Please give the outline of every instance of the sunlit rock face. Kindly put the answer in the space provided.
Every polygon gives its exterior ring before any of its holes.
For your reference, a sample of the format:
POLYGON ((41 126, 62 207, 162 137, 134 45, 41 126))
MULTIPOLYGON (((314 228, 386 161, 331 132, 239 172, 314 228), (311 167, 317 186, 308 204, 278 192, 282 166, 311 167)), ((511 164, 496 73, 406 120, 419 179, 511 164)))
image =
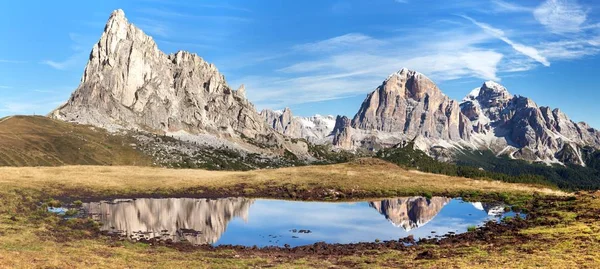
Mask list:
POLYGON ((196 54, 182 51, 167 55, 159 49, 153 38, 128 21, 123 10, 115 10, 111 15, 98 42, 93 46, 79 86, 73 93, 68 101, 49 114, 50 117, 65 121, 92 125, 112 131, 123 130, 138 130, 153 133, 165 133, 178 136, 201 135, 209 135, 218 139, 201 139, 215 147, 223 143, 211 143, 211 141, 229 140, 241 145, 246 150, 252 152, 261 152, 281 154, 285 148, 301 158, 307 157, 307 144, 302 142, 293 143, 287 142, 281 135, 266 124, 253 105, 246 97, 246 90, 243 85, 236 89, 230 87, 215 65, 206 61, 196 54), (247 142, 248 139, 268 146, 274 150, 266 150, 247 142))
POLYGON ((88 203, 83 205, 84 210, 102 224, 101 230, 116 234, 127 236, 134 240, 147 239, 155 239, 179 241, 188 241, 194 244, 211 244, 216 242, 225 231, 228 223, 233 219, 237 217, 247 220, 249 208, 253 203, 253 199, 239 198, 228 198, 215 200, 182 198, 169 198, 167 199, 152 199, 118 200, 113 203, 88 203))
POLYGON ((228 86, 224 77, 213 64, 207 62, 197 55, 183 51, 168 55, 160 51, 154 40, 128 21, 121 9, 111 14, 101 38, 94 46, 80 84, 67 103, 52 113, 53 118, 95 125, 109 129, 119 127, 144 129, 154 131, 165 131, 174 132, 182 130, 192 133, 210 133, 222 136, 236 136, 240 134, 254 138, 259 134, 266 135, 270 128, 260 118, 253 105, 246 99, 244 86, 236 91, 228 86))
POLYGON ((408 231, 422 226, 431 220, 440 212, 443 207, 451 201, 451 198, 439 197, 434 197, 430 199, 423 197, 411 197, 409 198, 402 198, 370 202, 369 205, 383 215, 396 226, 401 227, 405 230, 408 231))
POLYGON ((441 91, 431 80, 421 73, 411 70, 403 69, 390 75, 382 84, 369 94, 350 123, 339 122, 344 119, 339 117, 334 132, 334 145, 347 149, 353 149, 361 147, 374 148, 373 144, 385 146, 392 146, 403 140, 410 140, 420 136, 426 144, 419 148, 425 151, 440 141, 453 141, 468 140, 471 131, 469 121, 461 112, 458 102, 451 99, 445 95, 441 91))
POLYGON ((426 76, 418 72, 402 68, 399 72, 390 75, 386 81, 367 97, 352 121, 352 127, 369 130, 373 129, 389 133, 401 133, 411 137, 419 135, 430 138, 437 138, 451 140, 458 140, 469 136, 467 125, 461 124, 467 122, 460 112, 459 104, 442 93, 440 89, 426 76))

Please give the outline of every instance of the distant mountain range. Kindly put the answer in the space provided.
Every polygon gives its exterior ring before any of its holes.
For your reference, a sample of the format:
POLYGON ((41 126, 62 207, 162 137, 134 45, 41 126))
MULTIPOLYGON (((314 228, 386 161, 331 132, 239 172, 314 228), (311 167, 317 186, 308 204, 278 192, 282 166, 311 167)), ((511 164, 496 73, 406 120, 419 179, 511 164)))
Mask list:
POLYGON ((373 149, 392 146, 407 140, 414 140, 416 147, 436 157, 444 159, 458 151, 471 150, 490 150, 498 155, 506 155, 511 158, 550 163, 564 163, 585 165, 582 150, 587 147, 595 149, 600 148, 600 132, 583 122, 575 123, 559 110, 537 105, 533 100, 520 96, 513 96, 500 84, 489 81, 472 91, 460 102, 450 99, 429 79, 422 74, 407 69, 403 69, 391 75, 366 98, 359 110, 352 120, 339 116, 331 138, 334 145, 347 149, 366 147, 373 149))
MULTIPOLYGON (((476 150, 489 150, 498 155, 538 162, 585 165, 584 150, 600 148, 600 132, 583 122, 575 123, 558 109, 539 106, 529 98, 511 95, 501 84, 489 81, 471 92, 461 101, 452 100, 441 91, 434 82, 421 73, 404 68, 392 74, 366 98, 352 119, 342 116, 295 117, 289 108, 279 111, 263 110, 260 114, 246 97, 243 85, 237 90, 232 89, 214 65, 207 62, 197 55, 182 51, 168 55, 160 51, 153 39, 127 20, 122 10, 116 10, 111 15, 99 41, 93 48, 80 85, 68 101, 49 115, 55 119, 100 127, 112 131, 134 131, 147 138, 147 134, 168 136, 195 145, 239 151, 245 161, 248 156, 272 158, 279 156, 307 162, 319 161, 313 149, 315 145, 328 145, 331 152, 348 151, 374 151, 411 141, 415 147, 442 161, 452 160, 457 153, 476 150)), ((187 152, 186 147, 179 147, 178 152, 187 152)))

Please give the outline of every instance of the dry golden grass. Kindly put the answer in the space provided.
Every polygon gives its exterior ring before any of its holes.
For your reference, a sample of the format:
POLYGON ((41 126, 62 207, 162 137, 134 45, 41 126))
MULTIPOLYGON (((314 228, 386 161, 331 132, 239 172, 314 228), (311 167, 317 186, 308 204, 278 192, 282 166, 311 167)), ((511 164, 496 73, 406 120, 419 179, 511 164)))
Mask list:
POLYGON ((196 170, 178 170, 142 167, 76 166, 50 167, 0 168, 0 200, 4 204, 0 209, 0 267, 28 268, 32 267, 85 268, 237 268, 269 266, 284 268, 300 268, 311 267, 320 268, 349 266, 366 268, 407 267, 440 268, 484 268, 545 267, 564 268, 576 266, 592 268, 599 261, 600 245, 600 226, 596 222, 579 220, 576 216, 600 210, 600 198, 591 198, 577 203, 576 213, 565 211, 570 207, 564 206, 556 213, 558 225, 533 227, 520 232, 524 236, 532 236, 532 241, 524 243, 496 245, 479 241, 448 248, 434 245, 430 247, 438 257, 430 260, 416 260, 417 252, 383 250, 368 255, 354 256, 304 256, 299 259, 266 252, 246 253, 229 250, 183 252, 171 248, 126 242, 109 243, 103 239, 70 239, 63 242, 47 235, 52 232, 58 218, 54 216, 46 217, 41 221, 30 221, 35 211, 23 214, 23 201, 34 201, 40 194, 49 195, 69 194, 73 191, 95 195, 132 195, 153 193, 159 189, 177 191, 197 187, 227 188, 242 183, 251 189, 290 184, 298 186, 317 186, 344 189, 361 189, 375 192, 393 190, 397 193, 448 193, 464 191, 472 191, 497 193, 502 192, 529 194, 536 192, 557 195, 571 195, 560 191, 525 185, 443 176, 405 170, 387 162, 371 159, 363 159, 351 163, 321 166, 314 166, 240 172, 223 172, 196 170))
POLYGON ((0 186, 11 188, 23 188, 42 189, 54 195, 62 195, 61 190, 82 190, 100 195, 117 193, 126 194, 148 194, 157 189, 168 190, 179 190, 197 187, 222 188, 230 187, 243 183, 250 189, 260 189, 266 187, 290 185, 303 186, 315 186, 346 190, 362 190, 370 192, 411 194, 427 192, 432 193, 450 193, 464 191, 538 193, 557 195, 567 195, 563 192, 536 186, 446 176, 405 170, 395 165, 376 159, 362 159, 351 163, 317 166, 312 166, 238 172, 195 170, 180 170, 145 167, 86 166, 36 167, 26 167, 22 168, 6 167, 0 168, 0 186))

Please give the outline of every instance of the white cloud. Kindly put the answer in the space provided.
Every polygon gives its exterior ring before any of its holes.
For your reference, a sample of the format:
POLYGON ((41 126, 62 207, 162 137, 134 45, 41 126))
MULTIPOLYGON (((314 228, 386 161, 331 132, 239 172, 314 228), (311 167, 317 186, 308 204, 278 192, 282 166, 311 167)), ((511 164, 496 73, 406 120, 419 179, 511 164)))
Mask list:
POLYGON ((12 87, 8 86, 0 85, 0 89, 12 89, 12 87))
POLYGON ((165 37, 163 38, 169 37, 170 33, 172 32, 170 28, 165 24, 158 20, 155 20, 143 18, 138 18, 134 24, 145 32, 150 34, 150 35, 154 36, 165 37))
POLYGON ((13 100, 0 102, 0 114, 10 115, 21 114, 28 114, 26 115, 35 114, 44 114, 62 104, 65 101, 58 101, 55 99, 35 100, 23 98, 13 100))
POLYGON ((467 16, 463 16, 464 18, 469 20, 480 28, 511 46, 514 50, 535 60, 541 63, 545 66, 550 66, 550 63, 536 48, 515 42, 508 38, 502 30, 493 27, 487 24, 479 22, 467 16))
POLYGON ((249 76, 237 78, 231 85, 245 84, 250 98, 260 108, 268 107, 275 108, 295 104, 336 99, 359 95, 369 92, 379 85, 388 75, 405 67, 416 70, 425 74, 436 82, 471 77, 486 79, 500 80, 497 74, 498 65, 503 58, 503 54, 492 49, 479 48, 478 44, 494 40, 488 35, 455 30, 449 31, 437 31, 432 30, 409 34, 396 38, 387 38, 383 39, 356 33, 347 34, 320 41, 294 46, 294 58, 298 60, 276 70, 274 75, 249 76))
POLYGON ((498 12, 530 12, 534 9, 527 7, 523 6, 513 3, 501 0, 493 0, 491 1, 494 7, 494 10, 498 12))
POLYGON ((344 35, 312 43, 304 44, 296 46, 295 45, 295 49, 300 50, 311 52, 328 51, 343 49, 349 49, 354 48, 376 46, 382 45, 386 42, 358 33, 352 33, 344 35))
POLYGON ((575 0, 547 0, 535 9, 533 13, 536 20, 552 32, 557 33, 571 33, 580 32, 582 26, 585 22, 587 18, 587 11, 575 0))
POLYGON ((33 104, 29 102, 6 102, 1 104, 0 108, 0 112, 11 113, 9 114, 30 113, 34 113, 35 111, 39 111, 41 106, 38 104, 33 104))
POLYGON ((182 1, 162 0, 139 0, 145 2, 157 3, 161 4, 168 5, 183 7, 190 9, 190 8, 207 9, 218 9, 235 11, 248 12, 252 12, 252 10, 241 6, 237 6, 224 3, 216 4, 206 4, 199 1, 186 2, 182 1))
POLYGON ((541 43, 542 51, 548 58, 560 60, 567 60, 578 59, 586 56, 598 54, 600 51, 600 47, 598 47, 600 44, 596 44, 586 39, 582 40, 574 39, 576 40, 566 40, 551 42, 547 42, 541 43))
POLYGON ((51 60, 47 59, 39 62, 42 64, 47 65, 55 69, 60 70, 66 70, 74 67, 81 63, 85 63, 89 55, 89 52, 93 46, 94 41, 98 37, 94 36, 90 36, 73 33, 69 33, 69 37, 72 42, 71 48, 73 52, 70 56, 63 60, 51 60))
POLYGON ((5 63, 20 64, 27 63, 26 61, 10 60, 4 59, 0 59, 0 63, 5 63))
POLYGON ((47 60, 42 61, 39 63, 47 65, 55 69, 60 70, 65 70, 75 66, 85 60, 86 54, 82 52, 78 52, 70 56, 66 59, 61 61, 47 60))
POLYGON ((177 18, 184 18, 193 19, 214 21, 225 22, 229 23, 232 22, 241 22, 246 23, 251 21, 251 19, 246 17, 237 16, 215 15, 199 15, 179 12, 173 11, 166 9, 150 8, 140 9, 140 12, 148 15, 170 19, 177 18))
POLYGON ((403 4, 408 3, 408 0, 393 0, 397 3, 402 3, 403 4))

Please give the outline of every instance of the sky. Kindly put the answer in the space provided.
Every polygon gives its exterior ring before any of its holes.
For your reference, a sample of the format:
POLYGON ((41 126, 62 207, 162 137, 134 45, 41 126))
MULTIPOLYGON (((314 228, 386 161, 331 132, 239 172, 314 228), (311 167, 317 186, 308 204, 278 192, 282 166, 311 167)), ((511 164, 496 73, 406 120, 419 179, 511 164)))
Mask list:
POLYGON ((129 20, 155 39, 160 49, 168 53, 184 50, 196 53, 219 68, 233 89, 244 83, 249 98, 258 109, 290 107, 295 115, 331 114, 353 116, 366 96, 391 74, 404 67, 421 72, 433 80, 451 98, 459 100, 487 80, 494 80, 506 86, 511 93, 529 97, 541 106, 559 107, 575 121, 585 121, 600 129, 600 87, 600 1, 582 0, 328 0, 278 1, 274 0, 188 1, 163 0, 99 1, 22 1, 0 1, 0 116, 19 114, 46 114, 68 99, 78 85, 92 47, 100 37, 110 13, 116 9, 123 9, 129 20))

